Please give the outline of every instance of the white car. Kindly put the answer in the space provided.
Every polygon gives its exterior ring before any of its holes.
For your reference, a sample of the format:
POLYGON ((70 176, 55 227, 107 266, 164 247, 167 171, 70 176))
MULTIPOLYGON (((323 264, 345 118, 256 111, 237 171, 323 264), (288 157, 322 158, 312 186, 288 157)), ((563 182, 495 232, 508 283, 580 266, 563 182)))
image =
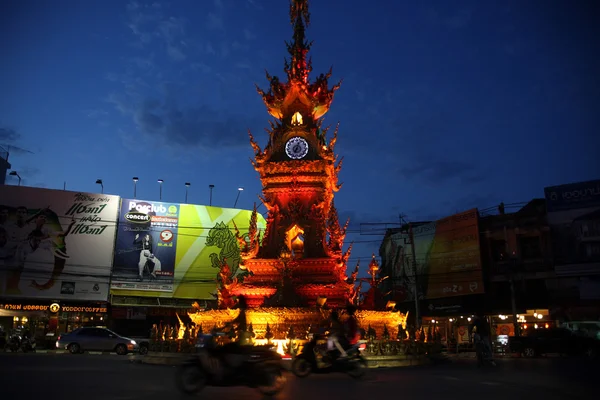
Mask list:
POLYGON ((115 352, 120 355, 125 355, 139 350, 139 346, 136 341, 126 337, 121 336, 110 330, 105 328, 91 327, 83 327, 74 330, 67 334, 61 334, 55 344, 57 349, 65 349, 74 354, 78 354, 84 351, 104 351, 115 352))

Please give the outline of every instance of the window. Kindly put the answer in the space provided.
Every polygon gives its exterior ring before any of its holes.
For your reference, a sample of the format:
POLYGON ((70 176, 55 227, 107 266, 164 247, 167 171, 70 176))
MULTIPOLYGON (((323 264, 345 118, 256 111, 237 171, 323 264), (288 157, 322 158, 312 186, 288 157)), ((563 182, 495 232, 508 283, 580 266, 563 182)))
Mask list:
POLYGON ((94 328, 93 331, 93 336, 98 337, 102 337, 106 338, 110 336, 111 334, 111 332, 107 330, 103 329, 94 328))
POLYGON ((519 236, 518 241, 521 257, 524 259, 541 258, 542 256, 540 238, 539 236, 519 236))
POLYGON ((491 240, 490 243, 491 250, 492 256, 493 261, 497 262, 506 261, 506 244, 505 240, 491 240))
POLYGON ((86 336, 93 336, 94 334, 93 329, 79 328, 74 331, 73 330, 74 334, 76 331, 77 335, 86 336))

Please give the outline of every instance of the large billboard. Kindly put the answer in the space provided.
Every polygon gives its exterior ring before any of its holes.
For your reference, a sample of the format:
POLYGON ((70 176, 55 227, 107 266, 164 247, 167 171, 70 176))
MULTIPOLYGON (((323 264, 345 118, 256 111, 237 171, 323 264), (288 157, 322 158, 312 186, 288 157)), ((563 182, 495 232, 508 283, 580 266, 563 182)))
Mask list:
POLYGON ((56 300, 76 300, 107 301, 118 212, 119 197, 110 195, 83 193, 27 187, 0 185, 0 296, 18 298, 46 298, 56 300))
POLYGON ((545 194, 547 209, 547 217, 551 232, 553 254, 556 272, 562 275, 573 275, 600 274, 600 180, 596 180, 550 187, 545 188, 545 194))
POLYGON ((172 293, 174 286, 174 275, 177 239, 177 233, 180 205, 176 204, 130 199, 122 199, 121 203, 112 277, 111 284, 111 289, 134 289, 140 291, 156 291, 172 293))
POLYGON ((450 216, 434 222, 418 225, 413 228, 415 258, 413 254, 410 231, 404 231, 395 233, 387 237, 382 245, 382 250, 386 265, 381 269, 391 278, 393 295, 397 301, 405 301, 414 300, 415 284, 415 271, 419 298, 424 299, 432 299, 484 293, 482 276, 477 208, 450 216), (412 264, 416 260, 416 268, 412 264))
MULTIPOLYGON (((239 230, 241 235, 247 234, 252 211, 217 207, 153 202, 131 199, 122 199, 121 206, 120 223, 117 235, 114 266, 111 287, 111 293, 116 295, 200 299, 212 299, 216 288, 216 279, 220 262, 226 261, 235 274, 240 260, 239 244, 235 236, 235 225, 239 230)), ((257 214, 257 226, 260 231, 264 230, 266 223, 262 215, 257 214)))

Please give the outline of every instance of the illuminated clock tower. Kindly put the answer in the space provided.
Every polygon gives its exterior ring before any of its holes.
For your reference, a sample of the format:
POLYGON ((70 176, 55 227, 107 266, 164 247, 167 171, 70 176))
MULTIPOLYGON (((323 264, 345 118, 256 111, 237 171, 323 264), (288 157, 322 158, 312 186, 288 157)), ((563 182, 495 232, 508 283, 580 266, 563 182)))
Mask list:
POLYGON ((290 17, 294 32, 292 41, 286 45, 291 58, 284 63, 287 82, 280 81, 278 77, 267 74, 269 85, 268 91, 257 88, 269 113, 275 120, 270 121, 269 142, 263 150, 250 134, 250 141, 255 153, 253 165, 259 174, 263 187, 261 199, 268 211, 266 232, 262 238, 250 240, 242 252, 242 267, 251 273, 233 292, 246 295, 251 306, 270 305, 286 306, 314 305, 319 298, 326 299, 329 306, 345 305, 352 286, 346 283, 346 262, 350 252, 343 253, 342 248, 347 225, 340 227, 336 208, 333 203, 334 193, 339 190, 338 175, 341 165, 334 152, 337 135, 337 127, 330 141, 326 140, 327 129, 321 126, 322 118, 328 111, 339 83, 330 88, 328 82, 332 71, 319 75, 314 81, 310 81, 311 64, 308 54, 311 44, 305 40, 305 29, 309 23, 308 0, 291 0, 290 17))

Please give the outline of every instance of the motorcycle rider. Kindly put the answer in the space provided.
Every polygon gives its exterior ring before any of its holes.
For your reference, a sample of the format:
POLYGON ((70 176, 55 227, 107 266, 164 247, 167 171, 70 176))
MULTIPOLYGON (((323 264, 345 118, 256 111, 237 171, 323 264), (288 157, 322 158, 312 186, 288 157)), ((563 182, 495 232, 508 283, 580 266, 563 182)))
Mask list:
POLYGON ((330 323, 328 341, 328 351, 333 352, 335 347, 340 353, 342 358, 347 357, 347 354, 344 349, 340 342, 343 337, 344 332, 344 328, 339 318, 339 313, 335 310, 333 310, 330 315, 330 323))
POLYGON ((353 345, 357 344, 360 339, 360 334, 358 326, 358 321, 355 315, 356 309, 354 305, 350 304, 346 307, 346 311, 348 318, 345 323, 345 331, 347 340, 349 345, 353 345))
POLYGON ((248 344, 247 335, 247 319, 246 315, 247 303, 245 296, 241 295, 238 298, 237 306, 239 310, 239 314, 229 325, 226 329, 234 329, 237 333, 237 341, 227 344, 222 347, 224 361, 227 366, 231 368, 236 368, 240 366, 245 359, 241 346, 248 344))

